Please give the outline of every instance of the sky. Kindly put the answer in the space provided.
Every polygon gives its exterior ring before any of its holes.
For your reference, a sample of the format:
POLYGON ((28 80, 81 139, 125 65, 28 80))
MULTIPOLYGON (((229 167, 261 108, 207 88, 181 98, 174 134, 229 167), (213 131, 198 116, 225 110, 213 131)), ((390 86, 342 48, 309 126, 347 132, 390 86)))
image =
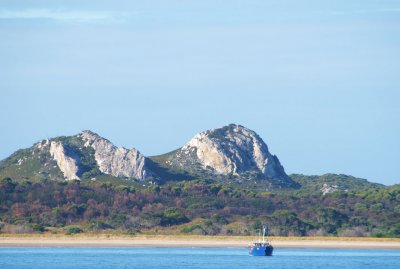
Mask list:
POLYGON ((188 0, 104 1, 0 0, 0 159, 5 158, 18 149, 28 147, 42 139, 62 135, 72 135, 86 129, 94 131, 119 146, 138 149, 147 156, 157 155, 179 148, 198 132, 234 123, 243 125, 257 132, 269 146, 270 151, 278 156, 287 173, 318 175, 326 173, 342 173, 389 185, 400 182, 400 0, 337 0, 333 1, 269 0, 258 1, 212 0, 192 1, 188 0))

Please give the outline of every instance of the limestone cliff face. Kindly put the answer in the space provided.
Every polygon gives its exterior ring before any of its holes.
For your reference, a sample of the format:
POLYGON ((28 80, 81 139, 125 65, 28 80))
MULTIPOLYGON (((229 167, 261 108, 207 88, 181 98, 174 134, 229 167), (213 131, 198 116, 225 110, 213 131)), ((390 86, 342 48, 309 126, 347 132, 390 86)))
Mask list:
POLYGON ((93 148, 95 152, 95 159, 101 172, 107 174, 117 177, 125 177, 142 179, 146 179, 146 159, 137 149, 128 149, 116 147, 109 141, 90 131, 83 131, 80 136, 84 143, 84 146, 93 148))
POLYGON ((197 163, 201 165, 204 169, 213 169, 217 174, 226 175, 230 174, 235 175, 251 172, 261 174, 266 178, 284 179, 288 177, 285 172, 277 157, 270 153, 267 146, 261 138, 253 131, 239 125, 232 124, 221 128, 206 131, 198 134, 194 137, 176 153, 176 159, 172 161, 176 164, 181 163, 187 165, 189 159, 195 157, 197 163))
POLYGON ((52 141, 50 145, 50 152, 51 156, 56 162, 59 168, 62 172, 63 173, 66 180, 75 180, 75 179, 79 180, 79 177, 77 175, 79 169, 78 162, 76 159, 66 154, 66 150, 61 142, 52 141))
POLYGON ((145 157, 138 150, 117 147, 108 140, 90 131, 84 131, 77 135, 71 136, 61 136, 39 142, 30 148, 19 151, 0 163, 0 167, 10 167, 15 170, 21 170, 27 175, 40 179, 44 178, 57 179, 64 178, 68 180, 81 179, 92 179, 102 175, 153 181, 178 180, 185 180, 193 178, 208 178, 226 180, 261 180, 272 187, 297 187, 296 183, 287 176, 277 157, 271 154, 263 140, 253 131, 239 125, 232 124, 221 128, 206 131, 198 134, 181 148, 169 153, 149 158, 145 157))

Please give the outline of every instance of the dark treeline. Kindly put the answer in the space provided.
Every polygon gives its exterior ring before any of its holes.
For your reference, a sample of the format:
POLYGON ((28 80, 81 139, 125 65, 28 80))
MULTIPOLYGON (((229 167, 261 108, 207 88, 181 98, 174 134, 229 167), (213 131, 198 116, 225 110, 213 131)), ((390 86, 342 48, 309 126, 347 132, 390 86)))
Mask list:
POLYGON ((113 183, 97 181, 71 182, 46 180, 38 182, 22 181, 15 181, 9 178, 0 180, 0 233, 60 232, 75 233, 83 231, 113 231, 135 233, 156 231, 166 233, 204 234, 211 235, 250 235, 263 224, 269 225, 271 235, 313 236, 318 235, 400 237, 400 185, 381 188, 371 188, 355 191, 338 191, 328 194, 289 191, 273 192, 265 192, 230 186, 208 180, 199 180, 172 182, 162 185, 145 184, 141 183, 131 184, 113 183))

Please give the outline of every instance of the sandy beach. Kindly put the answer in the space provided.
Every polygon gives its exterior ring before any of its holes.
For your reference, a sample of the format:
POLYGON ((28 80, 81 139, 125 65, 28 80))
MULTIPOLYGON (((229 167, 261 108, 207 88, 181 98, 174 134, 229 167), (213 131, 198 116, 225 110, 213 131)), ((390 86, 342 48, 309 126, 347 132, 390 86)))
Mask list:
MULTIPOLYGON (((146 247, 150 246, 155 247, 247 247, 248 244, 253 241, 253 237, 205 236, 109 236, 69 236, 47 235, 43 236, 37 235, 18 236, 14 235, 0 235, 0 246, 26 247, 77 246, 88 247, 86 246, 101 247, 146 247)), ((400 249, 400 239, 353 238, 320 238, 306 238, 281 237, 270 239, 275 248, 344 248, 367 249, 400 249)))

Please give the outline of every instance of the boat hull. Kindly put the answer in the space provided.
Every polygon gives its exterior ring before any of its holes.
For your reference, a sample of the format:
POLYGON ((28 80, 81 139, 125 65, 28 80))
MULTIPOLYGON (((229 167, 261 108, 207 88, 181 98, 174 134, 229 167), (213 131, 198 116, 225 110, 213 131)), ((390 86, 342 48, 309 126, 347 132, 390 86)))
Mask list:
POLYGON ((265 246, 253 247, 250 249, 250 253, 249 254, 253 256, 272 256, 273 250, 273 248, 270 244, 269 246, 265 246))

